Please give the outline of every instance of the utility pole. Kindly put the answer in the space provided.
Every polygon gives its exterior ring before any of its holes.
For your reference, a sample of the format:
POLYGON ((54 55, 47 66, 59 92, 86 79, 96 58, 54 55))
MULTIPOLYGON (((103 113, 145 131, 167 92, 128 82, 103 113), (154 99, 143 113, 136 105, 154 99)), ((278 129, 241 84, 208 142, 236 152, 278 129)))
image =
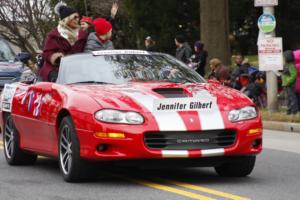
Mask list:
POLYGON ((274 6, 278 5, 278 0, 255 0, 255 7, 263 7, 263 14, 258 20, 258 24, 260 32, 259 33, 258 43, 259 64, 260 70, 266 71, 267 100, 267 105, 269 112, 275 112, 278 108, 278 103, 277 99, 278 91, 278 86, 277 75, 276 71, 283 68, 282 53, 282 38, 275 38, 275 34, 276 20, 274 16, 274 6))
MULTIPOLYGON (((266 74, 267 93, 267 101, 268 111, 270 112, 274 112, 278 110, 278 85, 277 76, 275 72, 273 71, 267 71, 266 74)), ((267 7, 263 7, 263 13, 266 14, 270 14, 274 16, 274 8, 273 6, 269 6, 267 7)), ((271 38, 272 37, 275 37, 275 29, 274 31, 270 33, 271 38)))

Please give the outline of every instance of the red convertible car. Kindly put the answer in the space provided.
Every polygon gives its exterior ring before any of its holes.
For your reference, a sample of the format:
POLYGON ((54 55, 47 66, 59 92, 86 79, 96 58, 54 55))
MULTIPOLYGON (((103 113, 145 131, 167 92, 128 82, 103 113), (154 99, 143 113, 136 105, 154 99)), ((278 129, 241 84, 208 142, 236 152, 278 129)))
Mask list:
POLYGON ((220 176, 248 176, 254 168, 256 156, 262 151, 262 126, 260 114, 252 101, 240 92, 213 82, 208 83, 202 77, 182 63, 171 56, 165 54, 134 50, 113 50, 71 55, 62 59, 56 82, 38 82, 31 84, 18 83, 6 85, 1 95, 1 112, 0 119, 3 132, 4 154, 9 165, 33 164, 36 160, 38 155, 57 157, 63 178, 69 182, 79 181, 86 177, 89 171, 86 167, 95 161, 98 163, 135 161, 143 165, 150 161, 162 166, 169 160, 175 167, 186 164, 190 166, 213 166, 220 176))

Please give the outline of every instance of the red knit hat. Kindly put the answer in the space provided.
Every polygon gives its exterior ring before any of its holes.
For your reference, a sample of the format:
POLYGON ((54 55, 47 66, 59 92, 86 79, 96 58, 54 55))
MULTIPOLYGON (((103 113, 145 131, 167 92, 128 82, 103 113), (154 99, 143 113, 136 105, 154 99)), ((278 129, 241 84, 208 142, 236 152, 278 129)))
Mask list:
POLYGON ((93 25, 93 21, 92 18, 84 16, 82 16, 82 20, 81 18, 80 22, 85 22, 91 25, 93 25))
POLYGON ((97 35, 104 35, 109 32, 112 28, 112 27, 111 23, 106 20, 107 19, 102 18, 98 18, 93 21, 93 22, 95 30, 97 35))

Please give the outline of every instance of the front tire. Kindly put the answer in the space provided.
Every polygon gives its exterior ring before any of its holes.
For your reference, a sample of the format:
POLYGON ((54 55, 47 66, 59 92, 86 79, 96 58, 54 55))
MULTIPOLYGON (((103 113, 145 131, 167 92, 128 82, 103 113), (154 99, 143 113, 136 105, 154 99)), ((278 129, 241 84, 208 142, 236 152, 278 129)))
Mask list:
POLYGON ((257 156, 246 156, 236 160, 235 160, 231 162, 227 162, 219 166, 217 166, 216 165, 215 170, 220 176, 231 177, 244 177, 249 175, 253 170, 255 165, 256 157, 257 156))
POLYGON ((37 155, 28 153, 23 151, 20 147, 20 143, 19 134, 15 126, 11 115, 9 114, 4 118, 5 120, 3 136, 4 152, 6 160, 9 165, 30 165, 35 163, 37 159, 37 155))
POLYGON ((70 116, 66 116, 61 122, 59 130, 59 142, 58 146, 59 150, 59 164, 61 173, 63 177, 66 182, 80 182, 89 179, 91 171, 87 169, 88 165, 85 161, 80 159, 80 145, 77 136, 74 124, 70 116))

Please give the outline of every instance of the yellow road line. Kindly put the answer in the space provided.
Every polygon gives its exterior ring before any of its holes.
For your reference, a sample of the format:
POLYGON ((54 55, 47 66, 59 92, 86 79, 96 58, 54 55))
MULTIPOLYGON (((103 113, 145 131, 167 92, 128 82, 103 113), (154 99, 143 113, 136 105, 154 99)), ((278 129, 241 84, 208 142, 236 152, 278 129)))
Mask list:
POLYGON ((150 187, 156 189, 165 191, 177 194, 183 196, 188 197, 193 199, 202 200, 215 200, 215 199, 198 194, 178 189, 164 185, 153 182, 142 180, 135 179, 124 177, 119 177, 130 181, 133 182, 150 187))
MULTIPOLYGON (((182 190, 168 186, 161 184, 149 181, 130 178, 112 174, 114 176, 134 182, 149 187, 173 193, 194 199, 201 200, 215 200, 212 198, 208 197, 198 194, 182 190)), ((161 181, 159 182, 163 182, 175 185, 181 187, 193 190, 198 191, 209 194, 234 200, 249 200, 249 198, 239 196, 232 194, 219 191, 204 187, 200 186, 193 185, 191 184, 178 181, 169 180, 163 179, 155 179, 161 181)), ((3 150, 3 143, 0 139, 0 149, 3 150)), ((39 159, 47 159, 49 158, 43 156, 39 156, 39 159)))
POLYGON ((193 185, 191 184, 178 181, 171 180, 158 178, 153 178, 155 179, 149 178, 153 181, 142 180, 116 174, 111 174, 109 175, 113 176, 127 180, 131 182, 133 182, 153 188, 178 194, 182 196, 185 196, 194 199, 214 199, 209 197, 179 189, 169 186, 168 186, 163 183, 174 185, 192 190, 197 191, 219 197, 222 197, 227 199, 238 200, 250 200, 250 198, 248 198, 216 190, 200 186, 193 185))
POLYGON ((200 186, 198 186, 187 183, 177 181, 165 180, 167 182, 171 184, 172 184, 185 188, 191 189, 193 190, 202 192, 215 195, 217 196, 224 197, 229 199, 238 200, 249 200, 249 198, 239 196, 232 194, 227 193, 219 191, 204 187, 200 186))

